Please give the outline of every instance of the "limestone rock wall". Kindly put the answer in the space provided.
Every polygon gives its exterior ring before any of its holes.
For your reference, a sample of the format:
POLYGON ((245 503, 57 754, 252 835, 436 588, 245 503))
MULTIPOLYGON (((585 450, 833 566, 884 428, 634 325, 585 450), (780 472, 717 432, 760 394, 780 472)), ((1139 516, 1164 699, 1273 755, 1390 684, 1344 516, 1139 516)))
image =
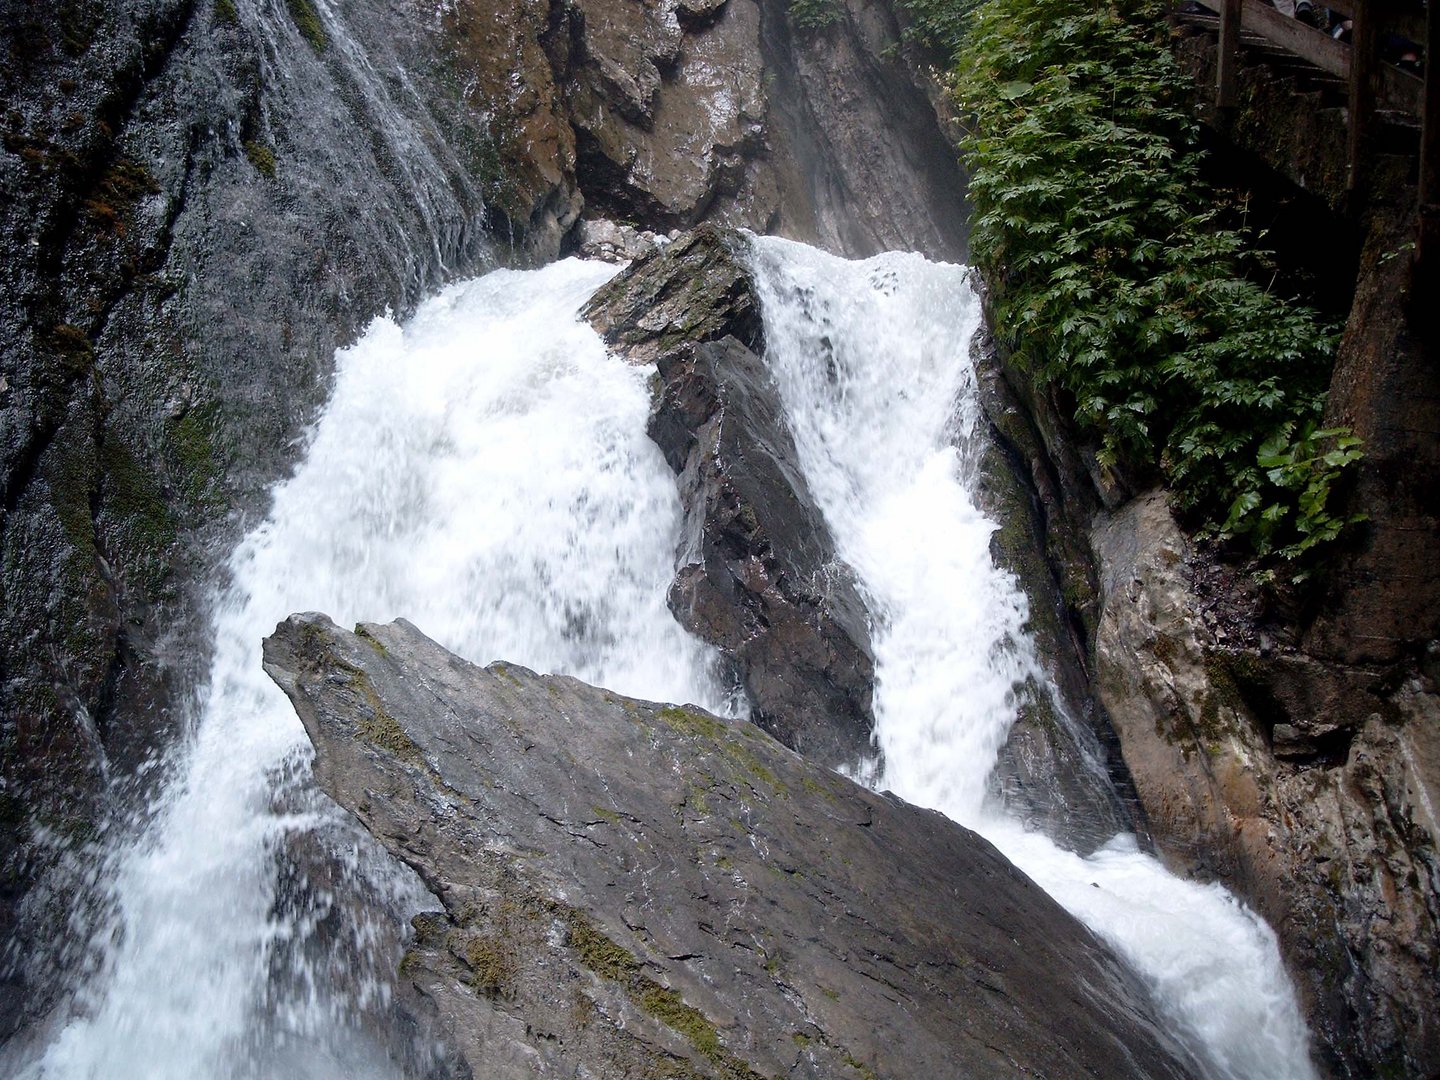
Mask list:
POLYGON ((1440 699, 1428 679, 1388 682, 1362 670, 1345 672, 1273 643, 1257 648, 1209 618, 1193 585, 1194 555, 1158 493, 1139 498, 1097 524, 1094 536, 1104 599, 1096 643, 1098 690, 1116 727, 1159 849, 1178 873, 1224 881, 1256 907, 1276 929, 1328 1063, 1338 1075, 1430 1075, 1440 1061, 1440 987, 1433 974, 1440 937, 1440 832, 1433 810, 1440 798, 1440 699))

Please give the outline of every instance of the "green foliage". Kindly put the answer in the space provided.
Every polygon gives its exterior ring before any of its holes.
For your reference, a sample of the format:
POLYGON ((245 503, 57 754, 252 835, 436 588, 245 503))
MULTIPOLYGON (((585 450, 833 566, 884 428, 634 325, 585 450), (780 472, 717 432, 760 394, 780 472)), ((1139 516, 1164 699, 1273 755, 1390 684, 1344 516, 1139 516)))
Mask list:
POLYGON ((960 50, 972 14, 985 0, 902 0, 903 7, 910 18, 910 25, 905 32, 905 38, 917 40, 926 46, 940 51, 944 56, 953 56, 960 50))
POLYGON ((787 9, 791 23, 799 31, 816 31, 832 25, 841 19, 842 11, 839 0, 790 0, 787 9))
POLYGON ((1117 6, 1086 8, 1058 0, 992 0, 973 14, 955 55, 954 90, 971 123, 965 146, 976 213, 971 240, 972 257, 990 285, 995 328, 1030 379, 1062 388, 1079 424, 1099 436, 1101 467, 1160 470, 1183 513, 1213 536, 1245 538, 1257 553, 1292 560, 1335 538, 1346 523, 1329 506, 1334 483, 1361 454, 1348 432, 1318 430, 1336 337, 1311 309, 1281 300, 1255 282, 1262 264, 1250 238, 1219 223, 1216 196, 1200 181, 1195 126, 1180 100, 1180 75, 1154 28, 1165 24, 1148 0, 1121 0, 1117 6))

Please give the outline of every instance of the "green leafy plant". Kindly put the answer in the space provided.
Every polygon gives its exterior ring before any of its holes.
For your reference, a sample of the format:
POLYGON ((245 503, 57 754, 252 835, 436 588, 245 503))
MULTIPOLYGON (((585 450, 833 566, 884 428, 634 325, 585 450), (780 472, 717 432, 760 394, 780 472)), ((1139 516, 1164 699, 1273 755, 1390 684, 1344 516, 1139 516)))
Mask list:
POLYGON ((840 0, 790 0, 787 9, 791 23, 799 31, 816 31, 835 24, 841 17, 842 11, 840 0))
MULTIPOLYGON (((964 149, 971 174, 972 258, 988 283, 995 332, 1037 388, 1057 387, 1081 427, 1097 435, 1101 466, 1163 475, 1180 511, 1206 535, 1247 541, 1256 553, 1295 561, 1335 538, 1349 521, 1332 509, 1332 493, 1345 470, 1360 458, 1359 443, 1347 431, 1319 429, 1337 334, 1313 310, 1273 295, 1258 283, 1265 257, 1244 233, 1221 226, 1219 198, 1202 183, 1195 125, 1180 99, 1180 76, 1156 29, 1165 23, 1149 0, 1089 8, 1058 0, 992 0, 944 31, 956 43, 952 88, 970 123, 964 149)), ((933 23, 941 0, 910 0, 933 23)))

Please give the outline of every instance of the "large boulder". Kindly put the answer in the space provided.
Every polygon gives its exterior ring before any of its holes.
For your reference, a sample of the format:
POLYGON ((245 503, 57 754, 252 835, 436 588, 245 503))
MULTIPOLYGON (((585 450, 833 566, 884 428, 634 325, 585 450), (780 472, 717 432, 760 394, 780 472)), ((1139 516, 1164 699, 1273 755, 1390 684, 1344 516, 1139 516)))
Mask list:
POLYGON ((838 559, 827 525, 805 482, 774 382, 756 351, 763 351, 763 326, 738 234, 706 226, 639 261, 596 294, 585 312, 613 349, 632 362, 656 361, 658 373, 647 430, 677 475, 685 516, 676 577, 669 594, 670 607, 682 625, 721 650, 746 694, 756 721, 790 747, 833 767, 853 766, 871 752, 873 667, 866 613, 849 568, 838 559))
POLYGON ((706 225, 696 228, 634 263, 597 291, 582 312, 614 352, 633 364, 647 364, 676 346, 733 337, 749 348, 760 348, 763 336, 760 307, 743 260, 743 238, 735 231, 706 225))
POLYGON ((482 669, 449 654, 404 621, 345 632, 319 614, 287 619, 265 643, 265 668, 290 696, 316 747, 318 783, 429 884, 444 909, 415 918, 417 936, 400 969, 402 993, 452 1040, 477 1077, 560 1075, 747 1078, 770 1077, 1070 1076, 1175 1077, 1189 1075, 1136 980, 1095 938, 980 838, 939 815, 863 789, 801 758, 749 724, 728 722, 697 710, 628 699, 572 680, 498 663, 482 669))

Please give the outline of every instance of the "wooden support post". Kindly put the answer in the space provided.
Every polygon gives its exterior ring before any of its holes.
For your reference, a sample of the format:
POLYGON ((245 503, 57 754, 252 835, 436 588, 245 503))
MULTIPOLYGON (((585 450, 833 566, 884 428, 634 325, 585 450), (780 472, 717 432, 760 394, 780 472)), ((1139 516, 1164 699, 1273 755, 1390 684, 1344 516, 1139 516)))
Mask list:
POLYGON ((1420 234, 1417 238, 1416 261, 1426 269, 1425 279, 1440 280, 1440 69, 1440 16, 1436 12, 1437 0, 1430 0, 1427 10, 1424 62, 1424 84, 1421 107, 1422 124, 1419 169, 1420 234))
POLYGON ((1356 0, 1354 7, 1349 78, 1349 121, 1347 189, 1354 191, 1359 184, 1375 105, 1375 84, 1377 79, 1379 34, 1376 6, 1379 0, 1356 0))
POLYGON ((1232 108, 1238 104, 1237 83, 1237 72, 1239 61, 1239 46, 1242 15, 1242 0, 1222 0, 1218 44, 1217 83, 1217 106, 1223 109, 1232 108))

